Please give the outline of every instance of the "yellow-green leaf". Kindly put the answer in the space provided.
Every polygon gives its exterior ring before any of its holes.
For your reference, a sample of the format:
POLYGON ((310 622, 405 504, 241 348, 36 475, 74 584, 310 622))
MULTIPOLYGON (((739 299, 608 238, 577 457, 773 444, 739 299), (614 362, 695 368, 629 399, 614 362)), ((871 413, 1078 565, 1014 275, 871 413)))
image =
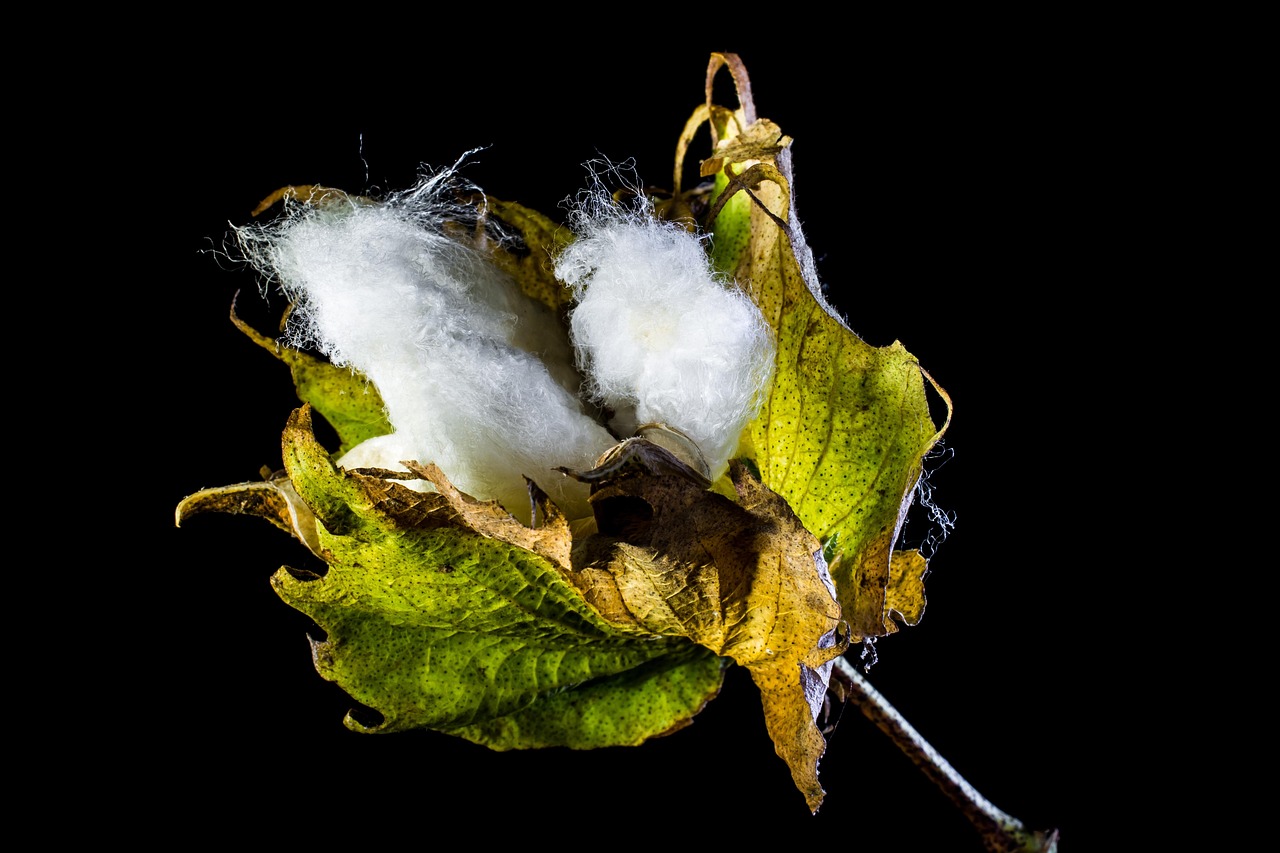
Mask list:
POLYGON ((755 106, 748 104, 736 111, 706 110, 713 123, 716 196, 710 210, 714 264, 737 281, 761 309, 777 337, 776 371, 762 412, 743 434, 743 454, 757 465, 764 483, 786 499, 808 530, 823 540, 843 611, 855 641, 894 631, 887 599, 895 541, 920 476, 923 457, 944 432, 930 419, 925 375, 917 361, 898 341, 886 347, 871 347, 854 334, 821 295, 810 255, 792 210, 788 139, 768 120, 752 118, 755 106))

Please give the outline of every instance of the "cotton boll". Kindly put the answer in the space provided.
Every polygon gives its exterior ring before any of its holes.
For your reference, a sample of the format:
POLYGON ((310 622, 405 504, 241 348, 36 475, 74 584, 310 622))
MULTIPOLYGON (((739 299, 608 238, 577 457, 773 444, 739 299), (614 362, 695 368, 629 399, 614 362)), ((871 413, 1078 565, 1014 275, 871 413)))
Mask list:
POLYGON ((438 193, 416 191, 380 204, 362 203, 300 207, 282 222, 260 229, 243 229, 240 234, 247 256, 297 303, 287 328, 291 342, 314 344, 336 364, 361 371, 378 388, 395 433, 359 445, 341 461, 345 466, 401 469, 405 459, 436 463, 459 489, 481 499, 497 499, 516 516, 529 521, 528 475, 572 517, 590 514, 586 487, 553 470, 558 466, 587 469, 616 439, 586 413, 575 394, 579 382, 569 344, 550 310, 521 294, 516 284, 480 251, 444 235, 439 226, 460 211, 442 204, 438 193))
POLYGON ((572 339, 593 395, 628 420, 665 423, 686 433, 699 446, 714 479, 723 473, 745 426, 757 413, 772 372, 774 345, 771 331, 756 306, 740 289, 715 277, 699 238, 677 225, 658 220, 651 215, 611 211, 603 214, 579 217, 580 237, 557 257, 555 275, 573 288, 577 302, 570 317, 572 339))

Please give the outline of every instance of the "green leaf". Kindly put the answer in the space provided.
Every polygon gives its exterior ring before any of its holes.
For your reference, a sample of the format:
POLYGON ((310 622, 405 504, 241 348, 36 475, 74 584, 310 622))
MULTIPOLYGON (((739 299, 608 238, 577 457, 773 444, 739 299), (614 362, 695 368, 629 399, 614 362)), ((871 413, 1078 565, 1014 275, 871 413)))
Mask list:
POLYGON ((449 732, 496 750, 558 746, 580 749, 624 745, 638 745, 651 737, 664 735, 685 727, 719 691, 728 662, 697 646, 691 646, 623 673, 558 693, 546 694, 534 705, 509 715, 449 732))
POLYGON ((468 508, 439 493, 418 493, 367 475, 339 471, 311 433, 309 409, 297 410, 283 436, 285 466, 293 489, 314 514, 318 551, 329 567, 323 578, 281 569, 271 580, 281 598, 316 621, 328 636, 312 644, 316 670, 383 718, 371 726, 347 716, 349 728, 385 732, 422 727, 446 731, 503 748, 555 745, 580 747, 633 744, 686 724, 720 689, 722 664, 716 656, 685 641, 616 629, 591 608, 548 557, 468 528, 468 508), (627 711, 626 720, 613 717, 619 709, 627 711))
POLYGON ((365 440, 390 433, 392 428, 386 416, 382 398, 377 390, 363 375, 349 369, 343 369, 310 354, 287 346, 258 332, 236 315, 233 305, 231 317, 233 323, 248 337, 289 367, 298 398, 323 416, 334 429, 339 439, 338 455, 342 455, 365 440))

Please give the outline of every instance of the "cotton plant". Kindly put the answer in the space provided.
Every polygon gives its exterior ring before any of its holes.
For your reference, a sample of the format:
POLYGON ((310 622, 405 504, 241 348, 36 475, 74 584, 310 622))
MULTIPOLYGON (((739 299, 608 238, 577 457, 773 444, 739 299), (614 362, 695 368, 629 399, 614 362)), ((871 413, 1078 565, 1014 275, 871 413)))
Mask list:
POLYGON ((929 416, 928 391, 947 397, 903 346, 869 347, 825 301, 791 198, 790 138, 756 112, 739 58, 713 53, 707 79, 727 68, 738 85, 738 109, 707 102, 694 113, 677 146, 675 186, 663 196, 607 185, 620 171, 593 168, 565 223, 488 193, 461 176, 463 163, 430 171, 411 189, 373 199, 323 187, 283 187, 263 203, 275 218, 235 229, 235 249, 290 305, 279 339, 233 320, 290 367, 301 403, 283 427, 281 469, 258 481, 202 491, 180 502, 177 520, 208 511, 256 514, 292 534, 329 566, 323 576, 281 568, 271 579, 277 594, 323 628, 325 640, 313 641, 313 666, 365 709, 345 719, 358 732, 433 729, 497 749, 634 746, 687 725, 719 691, 728 667, 743 666, 759 689, 768 732, 808 810, 818 811, 825 793, 817 780, 831 698, 848 695, 954 797, 993 850, 1054 850, 1057 833, 1030 831, 973 792, 865 680, 845 653, 919 622, 924 610, 925 555, 896 547, 901 526, 921 482, 922 460, 946 430, 929 416), (693 128, 711 128, 713 148, 700 167, 707 184, 686 191, 679 180, 693 128), (314 429, 317 416, 332 425, 338 446, 324 447, 314 429))

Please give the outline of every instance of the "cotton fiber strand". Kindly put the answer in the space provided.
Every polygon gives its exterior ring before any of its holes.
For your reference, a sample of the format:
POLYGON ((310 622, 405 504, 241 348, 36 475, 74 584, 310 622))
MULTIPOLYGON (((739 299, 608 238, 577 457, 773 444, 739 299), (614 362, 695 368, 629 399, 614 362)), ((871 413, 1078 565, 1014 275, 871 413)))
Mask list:
POLYGON ((571 313, 571 336, 593 397, 621 414, 613 423, 619 432, 638 423, 657 422, 680 429, 699 446, 714 480, 723 473, 745 427, 758 412, 771 376, 775 350, 771 331, 755 304, 739 288, 713 274, 701 239, 677 224, 660 221, 646 210, 627 211, 590 199, 577 216, 578 238, 557 257, 555 275, 572 288, 577 302, 571 313))
POLYGON ((586 470, 617 440, 588 414, 576 394, 580 382, 569 345, 551 310, 529 298, 480 251, 443 234, 442 223, 472 212, 442 202, 451 174, 444 173, 386 201, 293 206, 284 219, 266 227, 238 231, 247 258, 276 281, 296 304, 285 333, 292 345, 314 345, 335 364, 359 370, 378 388, 395 433, 363 443, 338 462, 345 467, 383 467, 402 470, 401 460, 437 463, 459 489, 480 499, 497 499, 515 516, 529 522, 529 499, 524 476, 536 481, 572 518, 589 514, 585 486, 553 470, 557 465, 586 470))

